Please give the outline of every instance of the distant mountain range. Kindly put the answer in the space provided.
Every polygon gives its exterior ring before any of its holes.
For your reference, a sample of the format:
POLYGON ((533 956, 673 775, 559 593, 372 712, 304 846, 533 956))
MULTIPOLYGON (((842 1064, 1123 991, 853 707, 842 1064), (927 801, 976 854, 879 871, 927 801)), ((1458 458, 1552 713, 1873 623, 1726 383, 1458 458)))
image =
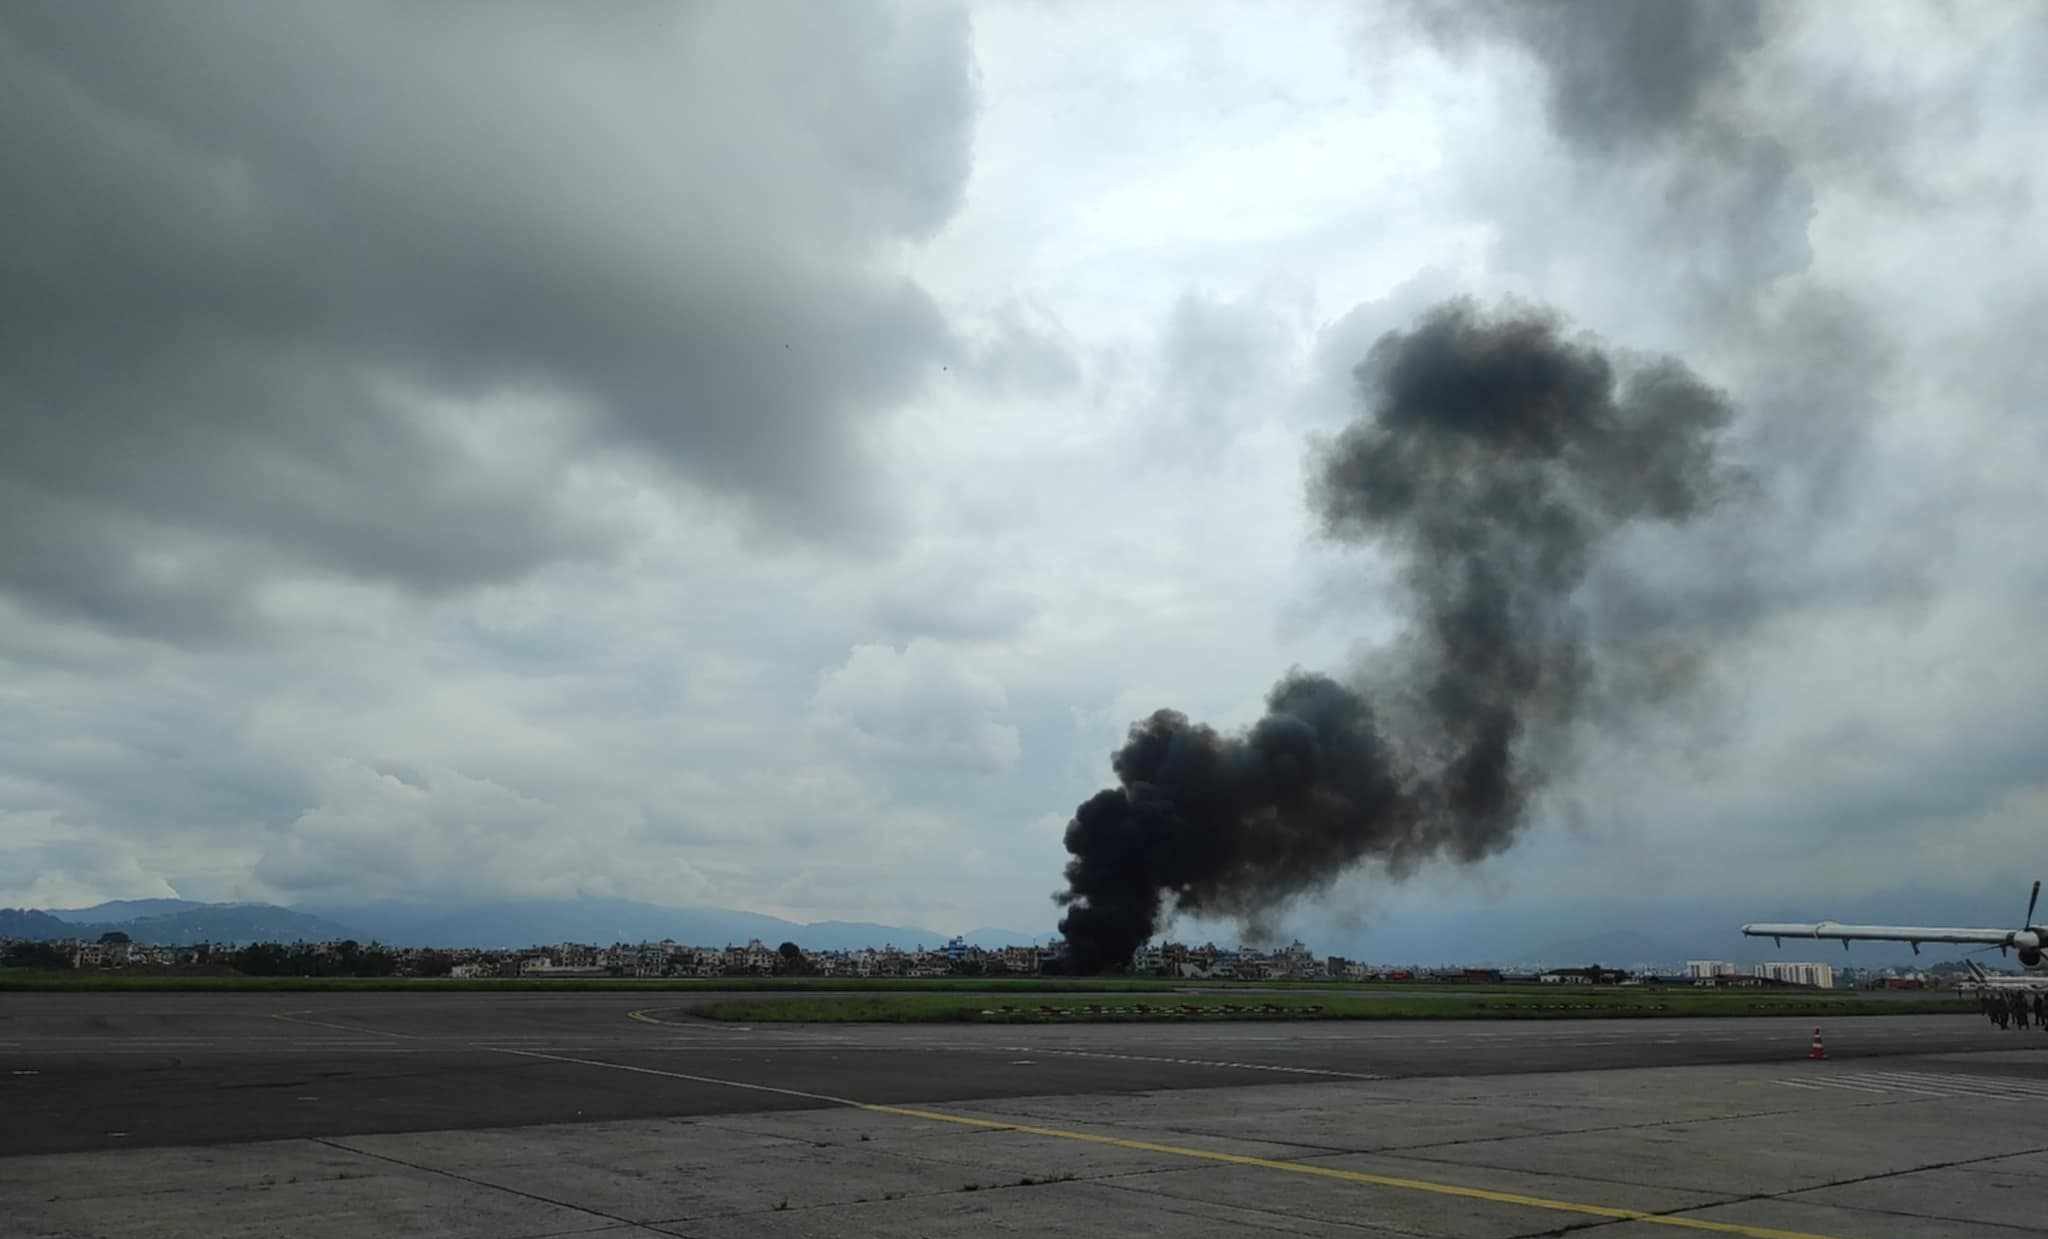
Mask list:
POLYGON ((20 939, 47 940, 81 936, 80 927, 45 912, 33 909, 0 908, 0 937, 20 939))
POLYGON ((209 906, 203 902, 183 899, 142 899, 138 900, 113 900, 83 908, 50 910, 49 914, 74 923, 119 923, 146 917, 176 913, 209 906))
POLYGON ((51 913, 34 910, 0 909, 0 936, 48 940, 68 938, 94 939, 106 932, 120 931, 137 943, 171 945, 341 939, 359 936, 345 925, 286 908, 261 904, 203 904, 172 900, 125 901, 51 913), (177 905, 176 910, 150 913, 136 911, 158 905, 177 905))
MULTIPOLYGON (((415 904, 391 902, 306 908, 324 918, 357 927, 365 937, 393 944, 507 948, 559 942, 607 943, 671 940, 692 945, 742 944, 756 937, 772 946, 790 940, 810 950, 854 949, 891 944, 902 947, 943 945, 951 935, 925 928, 838 921, 804 923, 747 911, 707 907, 672 907, 630 900, 594 897, 573 899, 507 899, 455 903, 415 904)), ((1021 945, 1048 940, 1050 935, 981 928, 964 937, 978 946, 1021 945)))
MULTIPOLYGON (((802 923, 758 913, 716 908, 678 908, 620 899, 516 899, 427 904, 388 902, 291 909, 274 905, 237 903, 211 904, 171 899, 114 901, 72 910, 0 909, 0 937, 40 939, 91 938, 117 930, 139 943, 185 945, 190 943, 353 939, 396 945, 517 949, 537 944, 564 942, 602 943, 671 940, 702 947, 760 939, 772 945, 791 940, 811 950, 855 949, 890 944, 903 947, 943 945, 951 936, 931 929, 842 921, 802 923)), ((983 927, 962 936, 971 944, 986 947, 1043 943, 1053 936, 983 927)))
MULTIPOLYGON (((344 939, 400 945, 513 949, 558 942, 608 943, 671 940, 696 946, 793 941, 810 950, 940 946, 950 935, 929 928, 841 921, 804 923, 753 912, 709 907, 675 907, 610 898, 530 899, 386 902, 287 907, 246 903, 212 904, 172 899, 114 901, 76 909, 0 909, 0 937, 58 939, 121 930, 139 942, 170 944, 344 939)), ((1295 929, 1316 951, 1390 964, 1486 963, 1508 967, 1649 963, 1674 967, 1689 959, 1822 960, 1841 965, 1931 964, 1947 954, 1914 955, 1905 944, 1863 943, 1846 952, 1833 944, 1744 940, 1737 931, 1741 920, 1806 920, 1825 915, 1846 921, 1907 921, 1928 924, 1996 923, 1995 900, 1904 889, 1854 900, 1757 901, 1737 894, 1694 903, 1649 900, 1589 906, 1558 901, 1438 914, 1425 908, 1361 931, 1357 926, 1302 924, 1295 929)), ((1050 942, 1054 935, 984 927, 962 937, 983 948, 1050 942)), ((1169 925, 1167 935, 1188 941, 1235 941, 1230 926, 1169 925)))

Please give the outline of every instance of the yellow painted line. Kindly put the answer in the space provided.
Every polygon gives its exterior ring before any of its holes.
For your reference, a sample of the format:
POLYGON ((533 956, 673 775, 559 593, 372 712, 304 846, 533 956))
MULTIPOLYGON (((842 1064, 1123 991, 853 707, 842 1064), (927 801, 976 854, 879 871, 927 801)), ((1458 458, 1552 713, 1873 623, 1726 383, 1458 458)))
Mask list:
POLYGON ((640 1022, 652 1024, 666 1024, 667 1022, 655 1018, 648 1013, 651 1009, 642 1009, 627 1012, 627 1018, 640 1022))
POLYGON ((496 1052, 783 1095, 876 1113, 1093 1144, 1374 1186, 1603 1218, 1758 1239, 1836 1239, 1822 1234, 1690 1218, 1338 1168, 1230 1153, 906 1107, 869 1103, 797 1090, 528 1050, 500 1049, 496 1052))
POLYGON ((1666 1215, 1444 1183, 1250 1156, 902 1107, 861 1103, 850 1103, 867 1111, 1095 1144, 1389 1188, 1592 1216, 1762 1239, 1833 1239, 1825 1235, 1666 1215))

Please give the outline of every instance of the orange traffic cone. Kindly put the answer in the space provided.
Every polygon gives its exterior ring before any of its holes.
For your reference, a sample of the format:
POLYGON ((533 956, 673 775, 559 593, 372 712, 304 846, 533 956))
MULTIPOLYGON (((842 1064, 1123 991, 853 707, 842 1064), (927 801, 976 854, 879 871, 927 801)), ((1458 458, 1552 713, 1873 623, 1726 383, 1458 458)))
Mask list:
POLYGON ((1820 1027, 1814 1029, 1809 1056, 1809 1060, 1824 1060, 1827 1056, 1823 1045, 1820 1027))

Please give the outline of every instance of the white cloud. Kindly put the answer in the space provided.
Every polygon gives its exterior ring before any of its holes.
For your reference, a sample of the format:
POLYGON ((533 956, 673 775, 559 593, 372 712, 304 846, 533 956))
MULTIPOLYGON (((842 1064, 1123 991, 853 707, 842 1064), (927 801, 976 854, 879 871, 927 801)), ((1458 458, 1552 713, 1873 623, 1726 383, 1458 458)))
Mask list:
POLYGON ((986 772, 1005 770, 1017 761, 1020 750, 1019 730, 1004 719, 1009 704, 1001 684, 934 640, 919 637, 900 650, 884 645, 855 646, 844 664, 823 676, 812 702, 814 723, 828 736, 845 743, 862 756, 939 768, 955 767, 986 772))
MULTIPOLYGON (((683 82, 651 41, 522 34, 501 72, 551 70, 478 158, 506 182, 406 181, 427 154, 443 172, 462 82, 414 72, 429 49, 381 62, 388 114, 431 112, 436 125, 390 134, 353 111, 292 140, 313 161, 362 136, 407 205, 438 211, 425 254, 382 225, 317 265, 347 296, 309 302, 248 221, 282 202, 266 117, 191 74, 156 112, 126 94, 175 79, 107 74, 160 48, 50 71, 99 101, 58 171, 143 176, 176 245, 142 248, 205 288, 246 267, 310 318, 244 301, 192 400, 93 411, 107 435, 74 437, 0 396, 0 430, 36 448, 34 477, 0 464, 0 518, 58 553, 0 596, 0 903, 106 898, 586 892, 959 928, 1049 923, 1066 814, 1111 776, 1105 759, 1132 717, 1169 705, 1224 726, 1245 722, 1288 665, 1340 671, 1395 620, 1371 555, 1317 545, 1301 499, 1305 440, 1353 411, 1350 369, 1379 334, 1454 292, 1549 300, 1620 347, 1675 350, 1757 416, 1743 442, 1786 463, 1787 484, 1744 583, 1772 586, 1776 611, 1752 649, 1720 665, 1710 728, 1677 727, 1590 759, 1515 854, 1427 889, 1445 906, 1645 884, 1877 890, 1890 867, 1959 889, 2003 883, 2048 743, 2035 650, 2047 576, 2038 291, 2048 270, 2037 30, 2017 13, 1889 7, 1882 22, 1801 8, 1713 102, 1790 154, 1783 180, 1761 155, 1693 163, 1653 144, 1610 165, 1550 133, 1527 56, 1441 57, 1338 6, 987 6, 971 18, 909 5, 844 57, 831 30, 748 25, 754 5, 712 10, 715 76, 683 82), (223 108, 256 155, 176 163, 223 108), (287 421, 212 417, 215 379, 294 413, 287 421), (1903 99, 1829 106, 1869 66, 1903 99), (762 261, 746 281, 715 259, 735 231, 762 261), (310 350, 236 368, 284 326, 310 350), (523 203, 503 235, 461 204, 523 203), (293 387, 277 367, 310 358, 334 381, 293 387), (505 339, 531 340, 535 372, 500 367, 505 339), (543 285, 575 295, 536 305, 505 292, 543 285), (719 406, 709 424, 678 413, 699 396, 719 406), (325 369, 359 345, 379 364, 325 369)), ((1697 562, 1658 563, 1641 580, 1702 616, 1728 600, 1697 562)), ((65 199, 35 216, 60 232, 98 217, 65 199)), ((23 32, 0 48, 9 67, 46 47, 23 32)), ((100 376, 99 353, 43 359, 100 376)), ((0 117, 0 137, 63 117, 0 117)))

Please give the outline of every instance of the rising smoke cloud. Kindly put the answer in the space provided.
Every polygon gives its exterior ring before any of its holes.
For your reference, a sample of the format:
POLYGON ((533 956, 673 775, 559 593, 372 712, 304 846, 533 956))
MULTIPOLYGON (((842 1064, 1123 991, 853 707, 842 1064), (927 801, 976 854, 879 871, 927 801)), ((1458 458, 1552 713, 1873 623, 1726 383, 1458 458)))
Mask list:
POLYGON ((1558 315, 1526 306, 1490 313, 1463 299, 1432 309, 1413 330, 1384 335, 1356 371, 1367 412, 1314 450, 1308 500, 1328 537, 1378 547, 1397 561, 1406 623, 1400 636, 1347 681, 1291 670, 1268 694, 1266 715, 1241 734, 1224 734, 1168 709, 1135 723, 1112 761, 1118 783, 1079 806, 1065 833, 1067 889, 1055 895, 1078 972, 1124 965, 1169 909, 1255 921, 1286 898, 1324 886, 1354 864, 1376 860, 1397 878, 1434 857, 1467 864, 1512 844, 1535 794, 1569 762, 1575 735, 1589 726, 1613 727, 1675 693, 1683 677, 1642 673, 1641 662, 1669 652, 1640 632, 1609 640, 1592 625, 1578 595, 1603 546, 1631 522, 1682 523, 1710 507, 1733 479, 1717 460, 1715 440, 1732 415, 1726 400, 1674 359, 1622 365, 1590 337, 1567 338, 1558 315))

